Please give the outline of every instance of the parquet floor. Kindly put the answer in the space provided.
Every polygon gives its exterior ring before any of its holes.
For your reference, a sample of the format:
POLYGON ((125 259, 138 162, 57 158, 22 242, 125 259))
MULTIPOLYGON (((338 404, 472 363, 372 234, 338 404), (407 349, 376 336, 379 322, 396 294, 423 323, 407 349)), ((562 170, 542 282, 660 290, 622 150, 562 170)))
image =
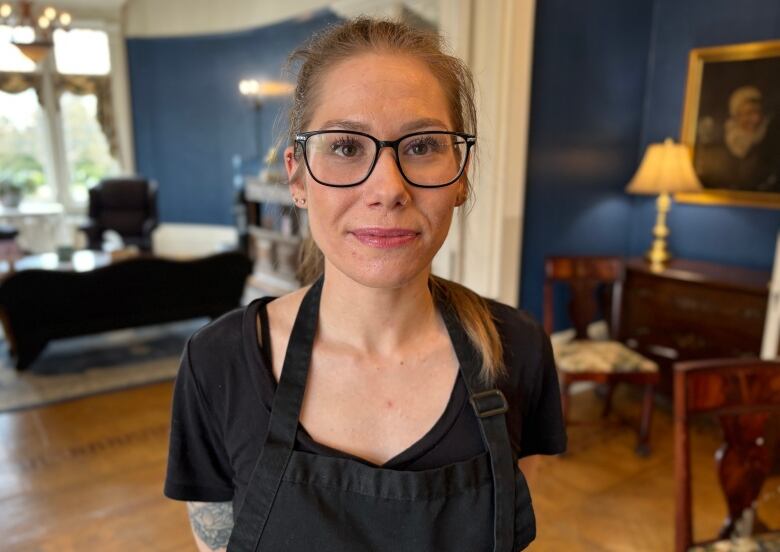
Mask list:
MULTIPOLYGON (((159 384, 18 413, 0 414, 0 550, 11 551, 194 551, 183 505, 163 498, 161 490, 165 467, 171 384, 159 384)), ((596 551, 667 552, 671 550, 673 526, 673 496, 671 426, 669 412, 661 406, 656 412, 653 433, 654 454, 644 460, 633 455, 634 435, 629 428, 578 426, 570 431, 570 454, 561 458, 545 458, 540 464, 533 490, 539 529, 538 539, 529 549, 533 551, 596 551)), ((725 512, 715 482, 711 455, 716 445, 715 430, 704 426, 694 437, 694 472, 701 475, 695 481, 697 534, 714 534, 725 512)), ((573 414, 596 415, 599 401, 589 392, 574 397, 573 414)), ((628 417, 635 414, 631 393, 616 393, 616 409, 628 417)), ((765 518, 780 519, 780 498, 765 500, 765 518)))

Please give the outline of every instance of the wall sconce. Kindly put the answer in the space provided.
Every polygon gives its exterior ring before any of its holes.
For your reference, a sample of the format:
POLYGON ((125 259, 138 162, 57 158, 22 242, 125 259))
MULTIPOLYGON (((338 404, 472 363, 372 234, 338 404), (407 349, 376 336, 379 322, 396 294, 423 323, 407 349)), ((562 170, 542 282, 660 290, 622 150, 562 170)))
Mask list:
POLYGON ((256 109, 260 108, 263 100, 269 98, 289 96, 294 92, 295 85, 291 83, 283 81, 259 81, 255 79, 244 79, 239 82, 239 90, 241 94, 253 100, 256 109))
POLYGON ((255 111, 255 130, 256 146, 258 154, 262 156, 262 134, 261 113, 263 102, 270 99, 276 98, 280 98, 291 95, 294 91, 295 85, 291 83, 283 81, 262 80, 252 79, 242 79, 239 83, 238 87, 241 94, 251 100, 255 111))

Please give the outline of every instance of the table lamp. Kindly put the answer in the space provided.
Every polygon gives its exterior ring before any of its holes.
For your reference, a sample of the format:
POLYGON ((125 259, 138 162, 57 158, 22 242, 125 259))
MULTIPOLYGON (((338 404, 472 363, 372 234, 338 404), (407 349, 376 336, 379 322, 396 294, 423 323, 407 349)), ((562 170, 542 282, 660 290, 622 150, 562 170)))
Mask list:
POLYGON ((650 249, 645 255, 654 270, 660 270, 671 257, 667 249, 666 242, 669 232, 666 222, 666 216, 671 206, 671 193, 696 192, 703 190, 695 173, 691 160, 691 155, 687 146, 675 143, 672 139, 667 138, 662 144, 649 144, 638 170, 626 188, 627 193, 650 195, 658 194, 657 205, 657 219, 653 231, 654 240, 650 249))

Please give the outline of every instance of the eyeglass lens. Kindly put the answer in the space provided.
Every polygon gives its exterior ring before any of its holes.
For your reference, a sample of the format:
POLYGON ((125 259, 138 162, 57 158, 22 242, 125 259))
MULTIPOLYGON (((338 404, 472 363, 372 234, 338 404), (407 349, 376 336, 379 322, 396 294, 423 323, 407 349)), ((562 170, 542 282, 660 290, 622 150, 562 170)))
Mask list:
MULTIPOLYGON (((377 147, 375 142, 366 136, 345 132, 328 132, 310 136, 307 141, 306 150, 308 165, 313 177, 322 182, 333 185, 349 185, 363 181, 371 170, 377 155, 377 147)), ((460 174, 466 159, 467 143, 463 137, 452 134, 439 134, 433 133, 412 135, 402 140, 398 147, 398 161, 405 177, 413 184, 420 186, 437 186, 451 182, 460 174)))

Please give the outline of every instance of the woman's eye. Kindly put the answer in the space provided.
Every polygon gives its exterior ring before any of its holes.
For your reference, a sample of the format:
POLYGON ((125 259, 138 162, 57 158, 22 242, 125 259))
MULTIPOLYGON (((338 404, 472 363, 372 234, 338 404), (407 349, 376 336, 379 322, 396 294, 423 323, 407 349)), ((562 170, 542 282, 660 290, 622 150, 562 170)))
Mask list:
POLYGON ((425 143, 415 143, 417 144, 413 144, 411 149, 413 154, 418 155, 422 155, 428 152, 429 145, 425 143))
POLYGON ((331 152, 337 155, 344 157, 354 157, 360 154, 360 146, 354 142, 347 140, 334 142, 331 146, 331 152))
POLYGON ((420 156, 437 153, 441 152, 445 147, 439 141, 432 137, 426 137, 421 139, 416 140, 409 145, 407 152, 414 156, 420 156))

